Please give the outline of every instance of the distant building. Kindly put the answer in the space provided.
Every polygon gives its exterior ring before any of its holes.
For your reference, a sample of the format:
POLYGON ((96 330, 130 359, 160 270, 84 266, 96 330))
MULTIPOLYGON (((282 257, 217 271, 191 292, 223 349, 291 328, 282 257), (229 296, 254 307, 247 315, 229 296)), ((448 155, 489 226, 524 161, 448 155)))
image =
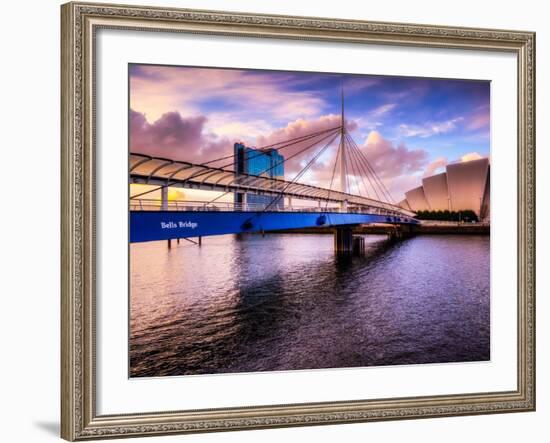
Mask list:
POLYGON ((402 207, 414 211, 429 210, 438 211, 447 210, 451 211, 472 210, 483 220, 488 220, 490 216, 490 164, 487 158, 464 162, 452 163, 446 166, 446 172, 424 178, 421 186, 410 190, 405 193, 406 198, 398 203, 402 207))
MULTIPOLYGON (((244 174, 260 176, 279 179, 284 179, 284 157, 275 149, 269 149, 257 150, 253 148, 247 147, 242 143, 234 143, 234 169, 236 174, 244 174)), ((260 207, 265 207, 278 198, 263 195, 235 193, 234 198, 235 203, 254 205, 260 207)), ((270 207, 275 208, 282 208, 284 205, 284 199, 280 198, 270 207)))

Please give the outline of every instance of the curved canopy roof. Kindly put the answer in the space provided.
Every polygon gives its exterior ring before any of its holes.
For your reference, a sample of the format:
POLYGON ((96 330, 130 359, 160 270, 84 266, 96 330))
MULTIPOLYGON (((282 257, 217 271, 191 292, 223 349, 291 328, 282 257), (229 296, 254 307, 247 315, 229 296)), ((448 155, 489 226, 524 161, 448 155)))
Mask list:
POLYGON ((243 192, 256 194, 277 196, 282 193, 286 196, 309 200, 319 200, 333 202, 341 202, 346 201, 351 205, 364 206, 412 217, 414 213, 392 204, 364 197, 304 184, 260 176, 244 174, 237 174, 233 171, 201 165, 183 161, 179 161, 136 153, 130 153, 130 183, 150 184, 162 186, 183 187, 219 191, 243 192))

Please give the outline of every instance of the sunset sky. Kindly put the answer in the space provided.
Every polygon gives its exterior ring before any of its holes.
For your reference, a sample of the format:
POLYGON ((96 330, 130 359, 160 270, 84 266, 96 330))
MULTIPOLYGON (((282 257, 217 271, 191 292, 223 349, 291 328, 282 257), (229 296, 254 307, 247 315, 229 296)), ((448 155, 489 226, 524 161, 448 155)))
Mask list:
MULTIPOLYGON (((346 126, 396 200, 401 200, 405 191, 420 184, 422 177, 443 171, 446 163, 490 156, 490 82, 374 76, 178 67, 130 65, 130 151, 201 163, 233 153, 233 142, 239 141, 258 147, 339 125, 340 118, 340 89, 344 81, 346 126)), ((328 188, 337 148, 336 144, 327 150, 320 160, 301 181, 328 188)), ((290 181, 313 155, 313 150, 310 155, 285 165, 285 178, 290 181)), ((292 152, 280 152, 286 156, 292 152)))

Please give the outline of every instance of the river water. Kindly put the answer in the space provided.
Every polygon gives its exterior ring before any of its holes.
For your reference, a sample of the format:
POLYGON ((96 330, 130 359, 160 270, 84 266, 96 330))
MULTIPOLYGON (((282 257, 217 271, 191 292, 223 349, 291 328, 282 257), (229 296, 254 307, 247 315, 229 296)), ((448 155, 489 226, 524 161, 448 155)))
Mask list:
POLYGON ((273 234, 238 237, 233 235, 205 237, 201 247, 182 240, 168 249, 166 241, 132 244, 130 250, 130 377, 351 367, 385 365, 480 361, 490 359, 490 325, 489 236, 419 236, 396 243, 388 243, 383 236, 366 235, 366 253, 364 257, 341 258, 334 255, 332 235, 273 234))

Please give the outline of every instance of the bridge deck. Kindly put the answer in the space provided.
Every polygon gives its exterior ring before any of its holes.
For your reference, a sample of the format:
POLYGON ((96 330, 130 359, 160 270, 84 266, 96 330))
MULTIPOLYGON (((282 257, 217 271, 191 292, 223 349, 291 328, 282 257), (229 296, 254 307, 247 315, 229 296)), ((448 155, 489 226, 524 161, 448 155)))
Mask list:
POLYGON ((408 217, 362 213, 324 212, 265 212, 217 211, 206 210, 202 211, 130 211, 130 242, 139 242, 205 236, 291 229, 300 228, 323 227, 366 224, 371 223, 400 224, 418 224, 417 220, 408 217))

